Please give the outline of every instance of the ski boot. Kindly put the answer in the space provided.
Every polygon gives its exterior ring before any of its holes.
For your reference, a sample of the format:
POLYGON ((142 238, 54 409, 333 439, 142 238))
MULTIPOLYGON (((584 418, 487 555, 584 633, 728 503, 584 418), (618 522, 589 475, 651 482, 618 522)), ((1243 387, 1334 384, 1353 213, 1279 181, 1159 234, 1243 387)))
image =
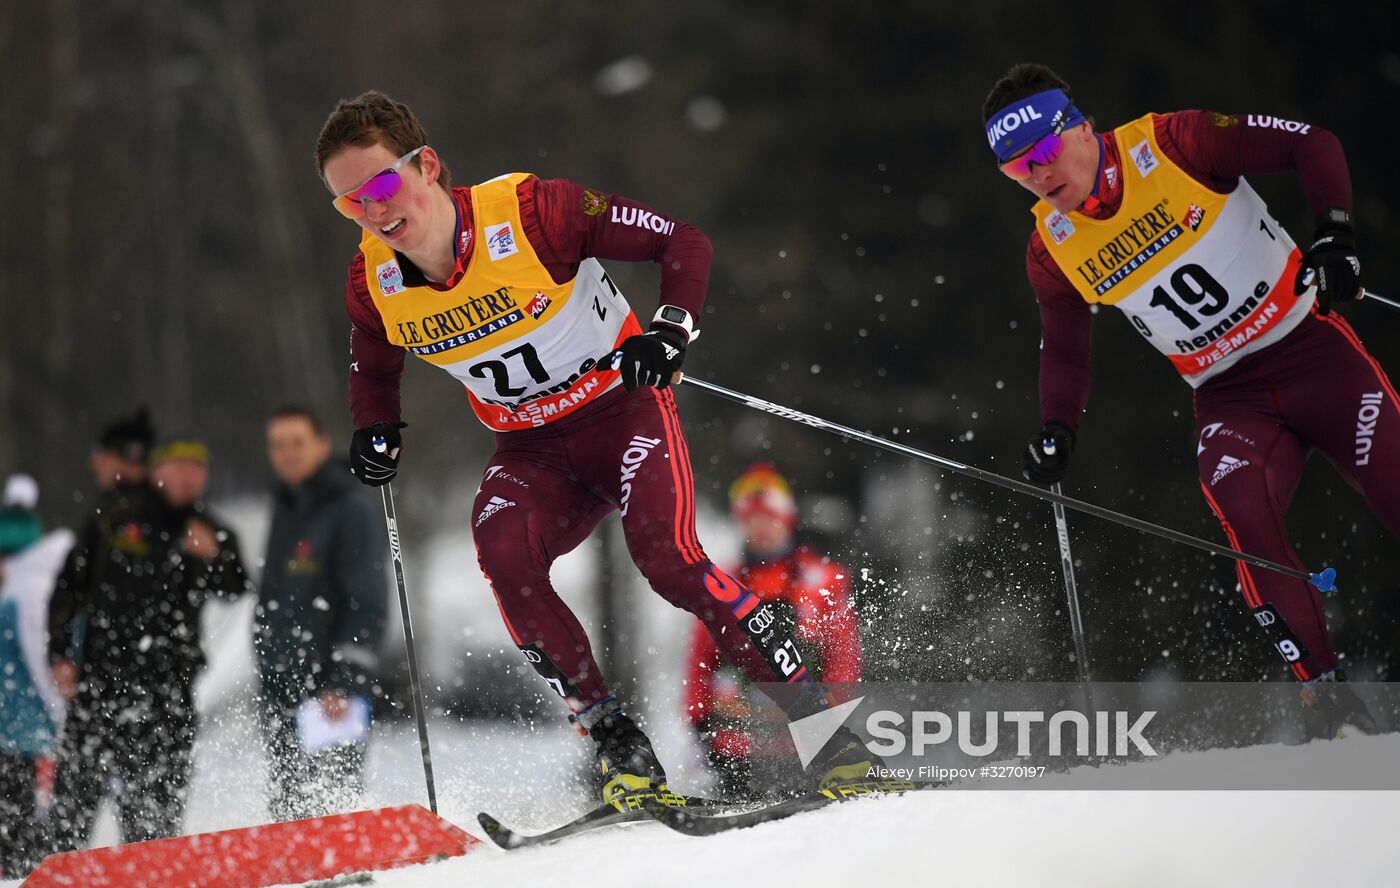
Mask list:
POLYGON ((844 726, 839 728, 808 766, 808 772, 818 792, 834 799, 856 796, 908 791, 917 788, 912 782, 881 777, 885 764, 882 758, 870 752, 862 741, 850 730, 844 726))
POLYGON ((1306 708, 1305 719, 1311 737, 1333 740, 1362 734, 1367 735, 1378 733, 1378 726, 1366 705, 1350 685, 1341 669, 1336 669, 1300 686, 1300 695, 1306 708))
POLYGON ((655 799, 666 804, 685 803, 674 799, 667 786, 665 773, 646 735, 615 701, 610 700, 600 704, 604 712, 595 715, 586 731, 597 745, 596 758, 602 778, 602 800, 621 811, 640 808, 646 799, 655 799))

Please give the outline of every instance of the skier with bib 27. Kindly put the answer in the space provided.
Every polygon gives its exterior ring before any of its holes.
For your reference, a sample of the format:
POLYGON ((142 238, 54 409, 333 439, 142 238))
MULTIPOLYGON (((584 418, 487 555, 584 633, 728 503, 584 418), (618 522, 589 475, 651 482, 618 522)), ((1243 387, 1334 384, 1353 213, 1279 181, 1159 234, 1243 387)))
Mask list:
MULTIPOLYGON (((566 703, 577 728, 595 741, 605 801, 666 791, 664 770, 644 733, 627 713, 600 671, 583 628, 550 583, 552 561, 579 545, 608 513, 619 510, 631 558, 659 596, 702 619, 723 654, 751 680, 771 686, 791 718, 817 711, 825 704, 799 657, 792 620, 752 621, 763 602, 710 561, 696 536, 694 484, 689 454, 670 384, 695 336, 708 280, 712 248, 701 231, 625 197, 516 172, 469 187, 452 187, 448 169, 411 109, 377 91, 340 103, 321 129, 316 164, 338 210, 361 227, 361 243, 350 264, 345 295, 352 328, 349 388, 353 418, 352 469, 365 484, 384 485, 396 475, 402 445, 399 385, 406 352, 442 368, 463 384, 476 417, 497 436, 473 506, 473 533, 480 565, 489 580, 507 629, 524 657, 566 703), (599 259, 656 262, 661 268, 661 305, 645 331, 599 259)), ((811 765, 814 782, 823 787, 863 780, 874 759, 849 731, 841 731, 811 765)))

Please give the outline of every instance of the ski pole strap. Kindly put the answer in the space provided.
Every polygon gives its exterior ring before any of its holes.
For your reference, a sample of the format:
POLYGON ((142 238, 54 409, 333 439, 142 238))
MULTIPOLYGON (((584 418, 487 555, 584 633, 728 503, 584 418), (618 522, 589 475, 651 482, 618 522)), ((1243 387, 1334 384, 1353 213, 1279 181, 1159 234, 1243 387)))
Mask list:
POLYGON ((682 376, 682 382, 760 411, 866 443, 876 447, 940 466, 945 469, 1044 500, 1147 533, 1309 582, 1324 593, 1335 590, 1336 570, 1329 567, 1318 573, 1311 573, 1244 552, 1239 552, 1219 544, 1020 481, 863 432, 689 376, 682 376))

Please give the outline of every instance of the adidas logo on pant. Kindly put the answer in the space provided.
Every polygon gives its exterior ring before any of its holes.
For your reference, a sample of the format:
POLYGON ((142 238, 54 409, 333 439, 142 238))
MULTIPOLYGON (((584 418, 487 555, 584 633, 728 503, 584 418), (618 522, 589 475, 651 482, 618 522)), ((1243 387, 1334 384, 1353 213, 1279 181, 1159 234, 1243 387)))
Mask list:
POLYGON ((1248 460, 1242 460, 1226 455, 1221 458, 1217 466, 1209 485, 1213 487, 1221 480, 1233 472, 1250 464, 1248 460))
POLYGON ((517 502, 508 500, 498 496, 492 496, 479 515, 474 525, 479 527, 485 520, 497 512, 509 507, 515 506, 517 502))

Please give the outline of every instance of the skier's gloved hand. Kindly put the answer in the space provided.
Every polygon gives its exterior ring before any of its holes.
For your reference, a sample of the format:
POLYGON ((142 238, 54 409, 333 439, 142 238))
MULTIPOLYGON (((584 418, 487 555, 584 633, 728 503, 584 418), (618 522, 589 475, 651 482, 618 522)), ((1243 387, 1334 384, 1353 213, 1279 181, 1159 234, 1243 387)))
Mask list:
POLYGON ((1023 475, 1027 480, 1044 485, 1051 485, 1062 480, 1067 471, 1069 460, 1075 445, 1076 436, 1073 430, 1061 422, 1052 420, 1046 423, 1042 429, 1032 438, 1023 454, 1023 475))
POLYGON ((394 423, 380 422, 356 430, 351 438, 350 457, 352 473, 364 484, 377 487, 387 484, 396 476, 402 444, 400 430, 408 424, 401 422, 394 423))
POLYGON ((605 366, 613 366, 620 370, 625 387, 629 392, 641 386, 653 386, 663 389, 670 385, 674 373, 680 369, 687 344, 684 334, 668 325, 654 323, 647 333, 628 337, 617 350, 604 358, 602 362, 605 366))
POLYGON ((1349 213, 1341 210, 1329 210, 1319 216, 1313 243, 1302 256, 1302 263, 1294 283, 1294 293, 1300 295, 1309 283, 1316 283, 1316 303, 1319 314, 1327 315, 1334 303, 1357 300, 1362 293, 1361 268, 1355 244, 1355 236, 1349 213))

